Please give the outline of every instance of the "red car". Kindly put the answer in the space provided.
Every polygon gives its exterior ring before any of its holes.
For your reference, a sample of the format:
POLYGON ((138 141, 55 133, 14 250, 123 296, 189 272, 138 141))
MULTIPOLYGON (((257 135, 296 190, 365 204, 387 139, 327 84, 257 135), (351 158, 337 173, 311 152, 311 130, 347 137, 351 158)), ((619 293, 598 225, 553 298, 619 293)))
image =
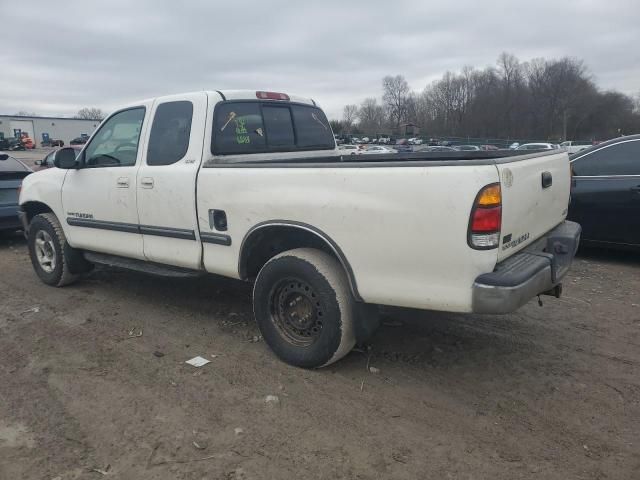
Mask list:
MULTIPOLYGON (((54 150, 47 155, 44 159, 35 161, 34 171, 38 171, 54 167, 54 163, 56 155, 59 150, 54 150)), ((80 152, 83 146, 74 146, 72 147, 76 152, 76 157, 80 152)))

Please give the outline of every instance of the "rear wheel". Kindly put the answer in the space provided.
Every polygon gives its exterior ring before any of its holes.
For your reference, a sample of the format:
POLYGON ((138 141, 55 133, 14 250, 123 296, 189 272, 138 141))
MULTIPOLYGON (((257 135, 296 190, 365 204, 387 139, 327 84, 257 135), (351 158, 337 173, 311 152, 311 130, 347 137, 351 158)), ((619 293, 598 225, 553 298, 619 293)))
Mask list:
POLYGON ((36 273, 43 282, 49 285, 60 287, 72 283, 77 279, 78 275, 71 272, 71 268, 74 264, 78 265, 84 262, 81 253, 75 250, 69 246, 61 226, 56 216, 52 213, 43 213, 35 216, 30 223, 29 230, 28 244, 31 261, 36 273))
POLYGON ((349 352, 355 344, 354 320, 355 304, 350 292, 346 276, 339 262, 333 257, 319 250, 308 248, 302 248, 284 252, 272 258, 261 269, 255 282, 253 298, 255 317, 264 339, 279 358, 292 365, 307 368, 321 367, 337 361, 349 352))

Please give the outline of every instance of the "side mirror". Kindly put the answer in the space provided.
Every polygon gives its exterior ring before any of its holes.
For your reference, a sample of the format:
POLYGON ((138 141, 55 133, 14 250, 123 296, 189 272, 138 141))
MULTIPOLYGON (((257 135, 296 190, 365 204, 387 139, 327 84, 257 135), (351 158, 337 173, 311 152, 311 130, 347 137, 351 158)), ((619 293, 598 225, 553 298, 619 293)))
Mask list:
POLYGON ((55 157, 54 163, 55 167, 63 169, 75 169, 78 167, 78 163, 76 160, 76 152, 74 148, 66 147, 68 148, 63 148, 58 151, 55 157))
POLYGON ((9 156, 8 154, 0 154, 0 160, 6 160, 10 157, 9 156))

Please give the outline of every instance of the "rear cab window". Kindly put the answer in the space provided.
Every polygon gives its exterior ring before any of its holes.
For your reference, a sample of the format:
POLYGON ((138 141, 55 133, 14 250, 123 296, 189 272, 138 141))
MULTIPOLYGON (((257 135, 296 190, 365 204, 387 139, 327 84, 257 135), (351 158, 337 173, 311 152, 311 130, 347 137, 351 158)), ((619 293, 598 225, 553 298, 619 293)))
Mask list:
POLYGON ((335 150, 335 140, 327 119, 323 111, 314 106, 287 102, 249 101, 228 101, 220 103, 215 107, 211 151, 214 155, 226 155, 277 152, 290 152, 316 150, 335 150))

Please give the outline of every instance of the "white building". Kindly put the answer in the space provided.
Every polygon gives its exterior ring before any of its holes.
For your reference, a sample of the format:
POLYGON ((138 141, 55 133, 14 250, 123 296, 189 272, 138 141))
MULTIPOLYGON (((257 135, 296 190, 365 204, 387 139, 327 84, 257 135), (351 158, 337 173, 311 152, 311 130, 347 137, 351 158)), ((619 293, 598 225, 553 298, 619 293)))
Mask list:
POLYGON ((16 137, 25 132, 32 138, 39 148, 46 137, 52 140, 60 140, 64 141, 64 145, 68 146, 71 140, 82 135, 91 135, 100 123, 98 120, 90 120, 56 117, 21 116, 11 115, 0 115, 0 136, 5 138, 16 137))

